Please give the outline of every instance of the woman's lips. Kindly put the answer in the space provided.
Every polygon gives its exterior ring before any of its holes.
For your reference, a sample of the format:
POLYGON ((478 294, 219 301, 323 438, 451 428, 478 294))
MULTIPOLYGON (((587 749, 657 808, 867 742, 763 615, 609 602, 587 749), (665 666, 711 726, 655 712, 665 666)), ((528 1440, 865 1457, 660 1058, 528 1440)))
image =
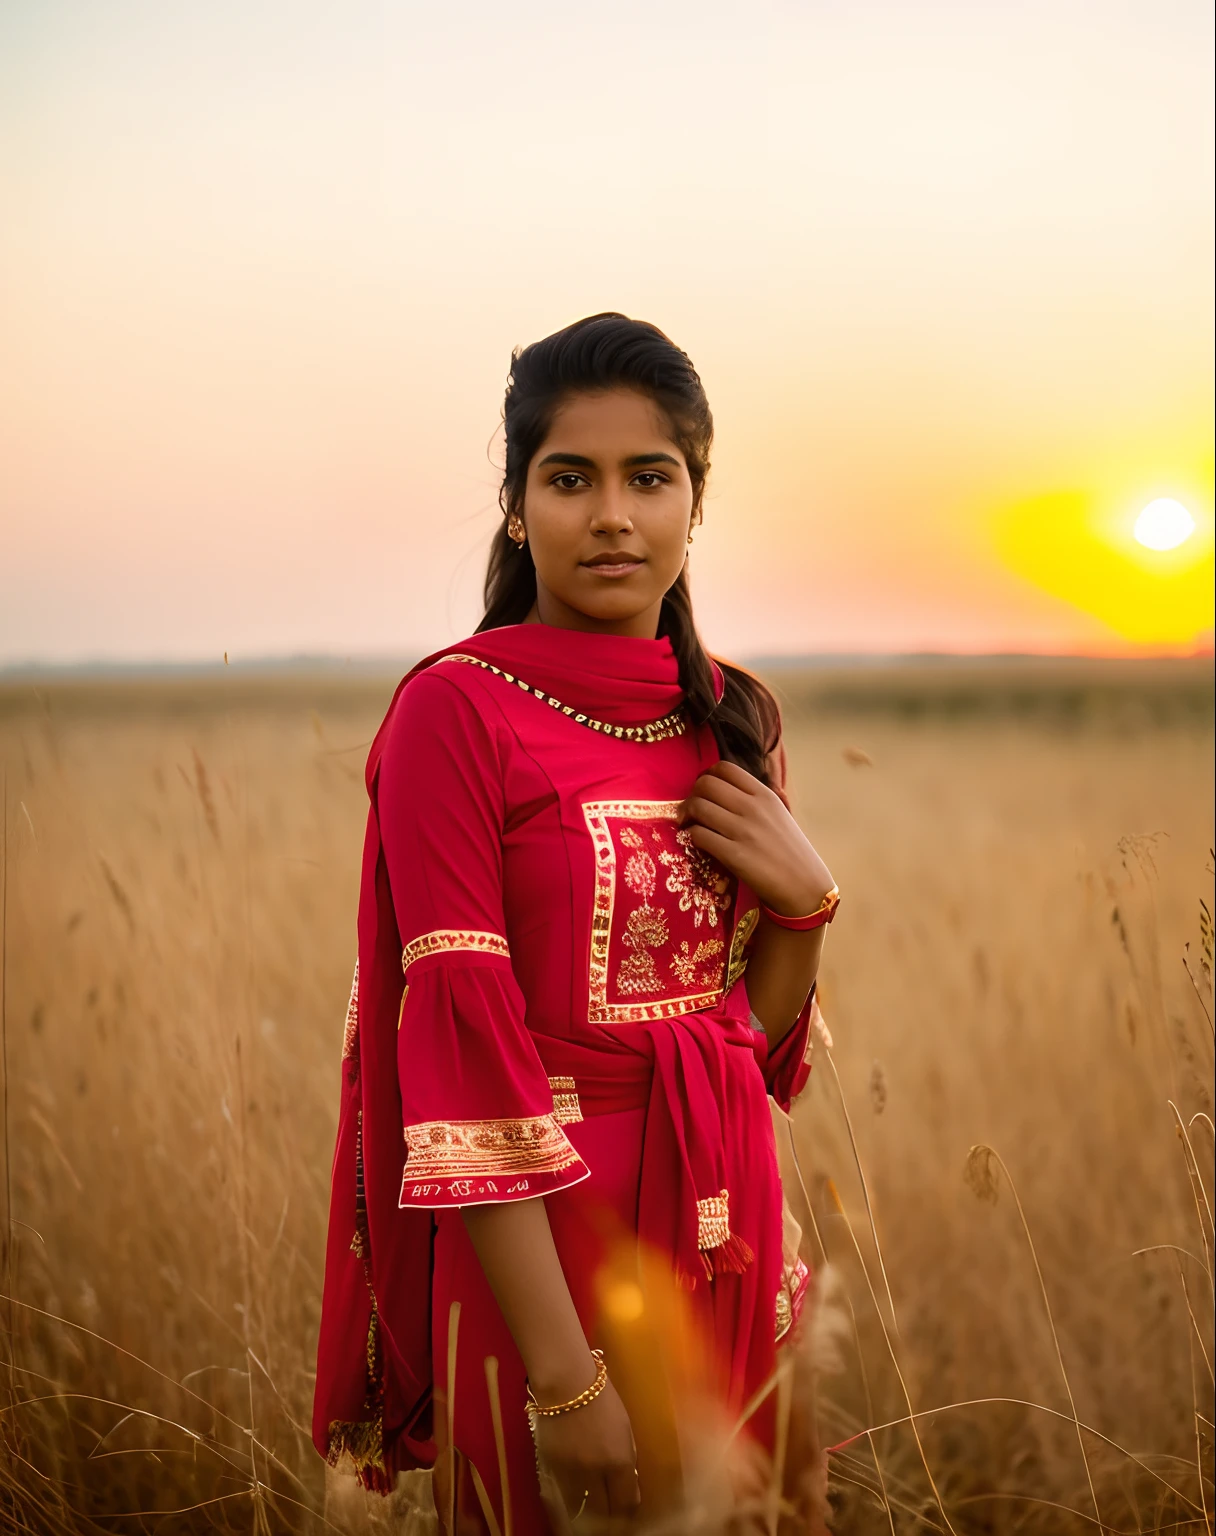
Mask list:
POLYGON ((619 561, 594 563, 588 562, 582 562, 583 567, 594 574, 608 578, 618 578, 626 576, 640 568, 644 562, 639 558, 632 558, 619 561))

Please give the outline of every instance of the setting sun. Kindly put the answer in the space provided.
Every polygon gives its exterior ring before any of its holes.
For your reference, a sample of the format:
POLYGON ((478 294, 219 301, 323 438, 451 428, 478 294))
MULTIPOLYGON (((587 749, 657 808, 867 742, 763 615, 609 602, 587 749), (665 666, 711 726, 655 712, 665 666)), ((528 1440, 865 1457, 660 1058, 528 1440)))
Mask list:
POLYGON ((1137 517, 1134 527, 1134 536, 1137 542, 1148 549, 1163 551, 1175 549, 1184 543, 1195 531, 1195 520, 1181 503, 1171 498, 1159 498, 1146 505, 1137 517))
MULTIPOLYGON (((1161 497, 1146 504, 1133 520, 1128 503, 1116 490, 1092 489, 1047 493, 1005 509, 994 521, 996 548, 1007 568, 1046 592, 1095 617, 1126 642, 1144 647, 1189 647, 1199 643, 1212 626, 1213 534, 1211 511, 1203 505, 1198 520, 1178 501, 1161 497)), ((1211 504, 1206 492, 1198 500, 1211 504)))

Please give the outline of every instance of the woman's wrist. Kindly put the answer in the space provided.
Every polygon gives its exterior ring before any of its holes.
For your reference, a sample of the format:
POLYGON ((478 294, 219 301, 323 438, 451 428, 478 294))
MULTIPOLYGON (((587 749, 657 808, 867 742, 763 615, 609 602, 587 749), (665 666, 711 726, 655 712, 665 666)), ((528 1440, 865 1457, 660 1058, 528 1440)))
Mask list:
POLYGON ((542 1408, 569 1401, 593 1384, 597 1374, 597 1362, 585 1340, 580 1348, 554 1353, 552 1359, 547 1355, 535 1361, 525 1361, 529 1387, 542 1408))
POLYGON ((759 896, 761 906, 782 917, 795 918, 806 916, 820 910, 831 894, 836 891, 836 886, 828 873, 823 880, 813 882, 797 890, 775 893, 771 896, 759 896))
POLYGON ((591 1383, 580 1391, 555 1402, 537 1396, 529 1381, 527 1389, 527 1408, 531 1420, 560 1417, 587 1407, 599 1397, 608 1385, 608 1376, 602 1350, 592 1350, 595 1374, 591 1383))

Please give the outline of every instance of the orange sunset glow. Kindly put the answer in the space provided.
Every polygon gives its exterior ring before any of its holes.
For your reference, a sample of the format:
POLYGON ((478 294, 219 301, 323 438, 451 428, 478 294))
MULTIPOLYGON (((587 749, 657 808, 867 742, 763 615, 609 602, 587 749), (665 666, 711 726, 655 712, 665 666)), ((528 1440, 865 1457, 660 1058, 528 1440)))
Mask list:
POLYGON ((655 321, 689 352, 704 377, 719 431, 705 521, 691 555, 700 622, 710 647, 742 657, 835 652, 1189 652, 1210 647, 1213 623, 1211 9, 1191 0, 1128 4, 740 3, 444 5, 18 3, 0 13, 3 352, 3 560, 0 564, 0 663, 311 655, 420 654, 471 630, 497 494, 495 430, 511 348, 606 307, 655 321), (1176 502, 1193 525, 1169 548, 1136 535, 1145 507, 1176 502))

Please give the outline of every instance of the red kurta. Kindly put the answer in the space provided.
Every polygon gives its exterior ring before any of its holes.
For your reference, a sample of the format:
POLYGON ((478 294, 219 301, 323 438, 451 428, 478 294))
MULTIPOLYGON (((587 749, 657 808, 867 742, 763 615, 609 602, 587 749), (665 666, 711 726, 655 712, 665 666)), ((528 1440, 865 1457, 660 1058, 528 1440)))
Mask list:
MULTIPOLYGON (((397 694, 368 763, 371 809, 360 914, 360 985, 351 1001, 313 1438, 331 1460, 349 1451, 370 1485, 386 1486, 396 1468, 428 1464, 447 1432, 477 1472, 499 1521, 504 1497, 484 1359, 495 1357, 514 1529, 543 1530, 521 1363, 466 1236, 459 1206, 545 1196, 559 1254, 591 1344, 604 1346, 638 1431, 643 1483, 670 1480, 688 1393, 732 1418, 773 1369, 779 1293, 790 1284, 781 1256, 781 1199, 766 1092, 786 1104, 803 1079, 809 1007, 773 1057, 750 1017, 744 972, 758 904, 677 825, 677 806, 718 754, 711 731, 687 724, 670 644, 522 625, 481 634, 417 668, 397 694), (448 1381, 454 1302, 459 1302, 455 1380, 448 1381), (664 1300, 663 1275, 679 1283, 664 1300)), ((464 1475, 459 1502, 477 1522, 478 1498, 464 1475)))

